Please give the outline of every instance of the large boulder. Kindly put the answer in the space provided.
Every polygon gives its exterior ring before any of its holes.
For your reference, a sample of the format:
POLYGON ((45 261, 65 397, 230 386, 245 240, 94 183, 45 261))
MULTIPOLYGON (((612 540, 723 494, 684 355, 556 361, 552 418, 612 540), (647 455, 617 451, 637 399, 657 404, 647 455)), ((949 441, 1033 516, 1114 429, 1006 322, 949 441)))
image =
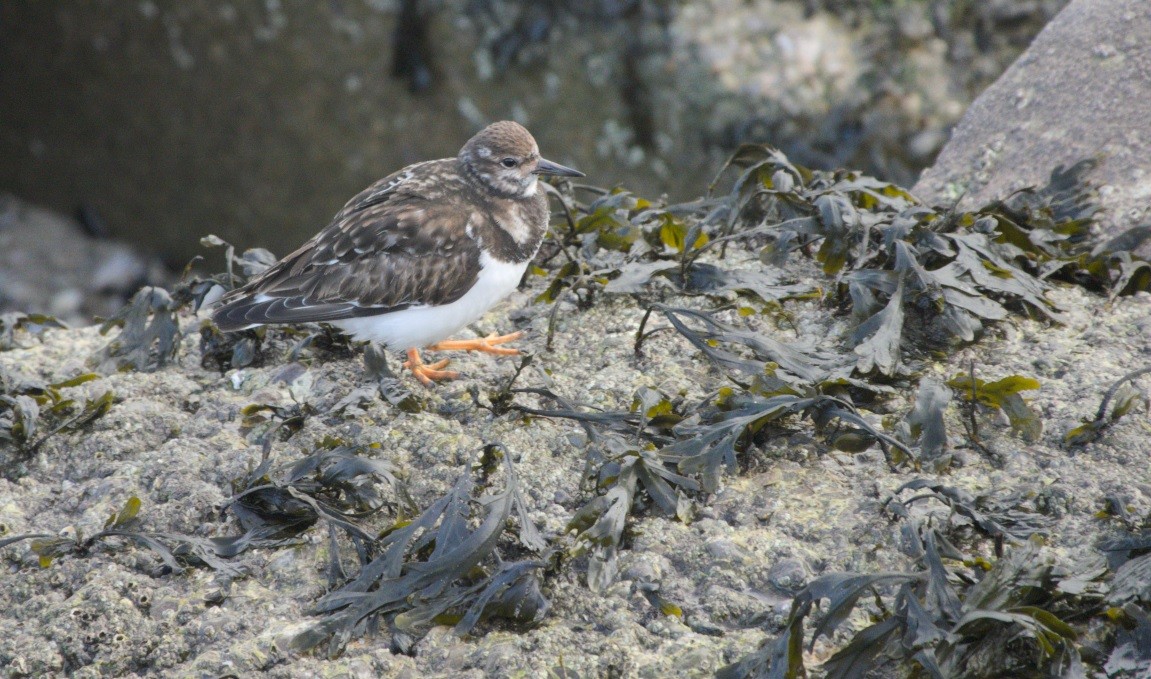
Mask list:
MULTIPOLYGON (((920 478, 1003 503, 1032 502, 1044 510, 1011 510, 1017 521, 1043 525, 1060 563, 1087 552, 1109 523, 1096 518, 1106 496, 1138 518, 1151 508, 1151 487, 1137 482, 1146 466, 1146 420, 1135 412, 1115 423, 1099 442, 1068 452, 1062 435, 1092 413, 1110 384, 1151 352, 1151 296, 1106 299, 1071 287, 1058 291, 1058 301, 1069 310, 1064 327, 1021 318, 993 341, 941 355, 926 370, 941 380, 978 366, 980 380, 1024 374, 1043 383, 1031 402, 1049 424, 1037 442, 1026 443, 980 413, 978 434, 987 455, 967 451, 965 464, 945 474, 890 469, 878 449, 855 454, 827 449, 797 417, 792 435, 779 435, 739 456, 741 469, 725 474, 725 489, 700 503, 697 519, 684 524, 650 507, 629 520, 618 582, 600 594, 585 585, 586 560, 568 559, 546 586, 553 607, 536 628, 490 624, 467 638, 440 624, 418 642, 413 657, 391 652, 388 630, 352 644, 343 656, 329 661, 324 653, 290 654, 285 641, 319 619, 307 611, 327 589, 331 554, 322 524, 298 539, 250 551, 229 562, 250 574, 233 578, 205 567, 165 574, 153 551, 117 537, 97 544, 88 555, 65 554, 44 568, 27 541, 0 549, 0 663, 13 677, 162 675, 308 677, 557 676, 708 677, 784 630, 795 591, 816 575, 832 572, 884 573, 914 568, 900 550, 902 523, 888 517, 882 505, 905 482, 920 478)), ((219 511, 266 454, 275 462, 275 479, 329 436, 373 447, 370 457, 404 471, 408 491, 421 510, 446 492, 486 443, 498 441, 511 453, 532 520, 563 549, 572 542, 562 536, 576 509, 586 502, 585 432, 569 420, 489 413, 489 397, 511 381, 518 361, 470 354, 454 358, 466 380, 428 390, 405 378, 427 407, 411 414, 378 398, 355 396, 368 383, 361 360, 304 352, 301 363, 289 362, 297 338, 273 334, 268 365, 223 373, 201 365, 195 319, 184 315, 182 349, 170 366, 153 373, 117 372, 64 390, 82 404, 111 393, 116 403, 84 429, 49 436, 32 457, 0 441, 0 538, 43 532, 51 539, 93 535, 134 495, 142 499, 139 530, 209 538, 237 536, 242 530, 219 511), (260 438, 274 417, 268 406, 286 414, 311 412, 290 440, 272 430, 265 448, 260 438)), ((563 301, 552 351, 548 351, 548 308, 531 304, 548 282, 533 276, 528 287, 478 325, 478 335, 510 327, 505 312, 516 308, 532 334, 519 345, 537 355, 516 382, 614 411, 627 410, 639 388, 655 386, 693 402, 730 383, 671 331, 652 334, 638 359, 633 350, 645 309, 629 296, 604 297, 584 313, 563 301)), ((110 340, 91 328, 48 331, 0 354, 2 384, 68 381, 91 370, 85 358, 110 340)), ((748 321, 789 342, 797 333, 831 335, 844 318, 811 299, 790 303, 786 327, 758 314, 748 321)), ((406 517, 397 505, 363 524, 375 533, 406 517)), ((815 641, 810 667, 845 643, 839 635, 815 641)), ((967 407, 950 407, 946 427, 961 442, 967 407)), ((911 409, 913 401, 900 398, 889 405, 894 417, 911 409)), ((947 509, 921 500, 944 523, 947 509)), ((357 572, 349 544, 344 568, 357 572)), ((759 271, 757 260, 743 254, 750 272, 759 271)), ((859 612, 852 619, 856 631, 867 622, 859 612)))
POLYGON ((1145 107, 1151 96, 1151 51, 1147 50, 1145 37, 1151 34, 1151 5, 1142 0, 1074 0, 1042 31, 1025 54, 971 105, 933 166, 924 172, 913 190, 921 199, 939 202, 956 202, 965 209, 1007 196, 1022 188, 1044 184, 1055 167, 1094 157, 1102 160, 1090 179, 1100 185, 1101 202, 1106 211, 1100 223, 1115 233, 1151 220, 1151 119, 1145 107))

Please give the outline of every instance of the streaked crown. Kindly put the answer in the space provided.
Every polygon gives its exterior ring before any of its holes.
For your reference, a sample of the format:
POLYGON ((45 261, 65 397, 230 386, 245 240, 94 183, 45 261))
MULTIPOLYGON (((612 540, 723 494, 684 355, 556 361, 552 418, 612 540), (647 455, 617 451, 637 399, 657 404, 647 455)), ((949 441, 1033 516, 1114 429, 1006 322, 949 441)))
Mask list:
POLYGON ((515 156, 529 156, 533 154, 538 155, 539 151, 535 140, 528 130, 518 123, 513 121, 499 121, 489 125, 475 135, 465 144, 461 153, 472 151, 482 156, 487 152, 493 155, 505 154, 515 156))

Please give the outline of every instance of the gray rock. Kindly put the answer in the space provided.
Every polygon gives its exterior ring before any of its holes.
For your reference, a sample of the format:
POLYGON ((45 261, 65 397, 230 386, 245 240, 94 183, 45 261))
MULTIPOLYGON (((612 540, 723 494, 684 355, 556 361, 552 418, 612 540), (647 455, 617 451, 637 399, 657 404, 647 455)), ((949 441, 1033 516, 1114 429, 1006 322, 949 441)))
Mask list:
POLYGON ((91 322, 94 316, 110 316, 144 283, 161 283, 167 277, 158 262, 146 257, 133 248, 120 242, 90 237, 83 232, 77 222, 54 212, 34 206, 9 195, 0 194, 0 312, 15 311, 49 314, 70 325, 83 325, 91 322))
POLYGON ((768 577, 771 585, 780 591, 789 594, 795 594, 805 586, 809 577, 809 572, 803 562, 797 559, 787 558, 780 560, 771 567, 768 577))
POLYGON ((1056 165, 1070 166, 1081 160, 1101 156, 1103 161, 1090 178, 1100 185, 1101 204, 1107 209, 1101 223, 1114 234, 1151 221, 1151 120, 1144 103, 1151 100, 1151 53, 1146 48, 1146 36, 1151 35, 1151 6, 1143 0, 1074 0, 1038 35, 1029 50, 971 105, 933 166, 924 172, 912 192, 930 202, 948 203, 958 200, 961 209, 982 205, 1026 187, 1044 184, 1056 165))
MULTIPOLYGON (((629 543, 620 560, 623 579, 600 595, 587 590, 578 558, 544 583, 552 608, 543 624, 527 629, 492 622, 467 639, 440 625, 417 643, 415 657, 391 654, 387 633, 356 641, 341 658, 286 654, 276 644, 290 631, 315 621, 306 611, 326 589, 327 543, 322 528, 307 532, 297 544, 246 552, 234 561, 250 574, 227 583, 203 567, 165 576, 154 553, 128 542, 102 543, 85 556, 64 556, 42 569, 25 542, 0 549, 0 663, 34 676, 136 672, 176 676, 487 676, 543 676, 561 666, 582 676, 682 676, 685 667, 701 668, 700 677, 753 650, 787 624, 794 589, 816 574, 847 570, 873 573, 914 568, 897 543, 899 527, 882 514, 879 501, 917 474, 813 452, 796 462, 782 454, 759 458, 756 468, 730 476, 696 523, 685 524, 651 510, 628 519, 629 543), (654 609, 639 585, 683 610, 683 623, 654 609), (756 522, 722 519, 769 512, 756 522)), ((224 374, 201 367, 195 332, 185 336, 177 362, 155 373, 116 373, 66 390, 79 402, 112 389, 121 400, 87 429, 52 436, 30 460, 0 445, 0 484, 0 536, 37 532, 92 535, 133 493, 143 501, 140 517, 144 530, 210 536, 235 535, 239 527, 218 513, 239 480, 261 462, 262 448, 242 422, 240 408, 259 401, 286 407, 296 403, 283 378, 300 385, 305 375, 285 366, 294 339, 269 332, 268 363, 224 374)), ((1151 340, 1134 323, 1151 315, 1151 294, 1107 300, 1074 288, 1058 288, 1052 295, 1068 312, 1065 326, 1048 326, 1027 317, 1009 321, 1017 329, 943 356, 931 372, 951 376, 975 361, 989 379, 1019 373, 1039 379, 1043 388, 1028 398, 1051 421, 1038 442, 1023 448, 1007 429, 991 421, 979 428, 982 439, 1019 452, 996 462, 979 455, 939 479, 972 495, 1020 488, 1048 492, 1061 509, 1050 513, 1049 548, 1065 555, 1098 539, 1098 503, 1106 493, 1120 493, 1143 511, 1149 493, 1131 473, 1146 466, 1146 416, 1133 413, 1116 422, 1099 441, 1068 453, 1061 436, 1094 410, 1108 386, 1151 353, 1151 340)), ((443 402, 468 402, 468 385, 487 391, 510 378, 513 362, 469 353, 453 358, 465 380, 418 392, 430 405, 423 413, 403 413, 377 399, 364 404, 355 443, 380 442, 374 453, 402 470, 413 499, 421 508, 444 493, 485 442, 501 441, 517 459, 516 471, 526 494, 529 514, 545 534, 562 535, 577 501, 564 506, 552 502, 559 491, 582 502, 583 446, 570 445, 556 455, 551 444, 572 431, 571 422, 472 413, 468 426, 440 413, 443 402)), ((629 297, 603 297, 589 310, 565 316, 550 353, 541 334, 520 343, 537 357, 521 378, 523 384, 547 383, 558 393, 626 410, 636 389, 656 385, 695 400, 725 382, 672 332, 652 335, 643 365, 608 358, 625 358, 645 308, 629 297)), ((37 341, 0 353, 0 369, 13 374, 58 381, 88 370, 82 360, 107 341, 93 328, 48 331, 37 341)), ((290 463, 347 424, 313 415, 290 440, 276 439, 269 450, 277 466, 290 463)), ((314 384, 350 391, 364 386, 362 359, 326 357, 305 364, 314 384)), ((816 336, 836 322, 820 304, 796 303, 794 327, 816 336)), ((535 276, 483 325, 504 328, 506 309, 530 304, 548 282, 535 276)), ((391 526, 399 514, 389 509, 365 523, 374 532, 391 526)), ((948 412, 948 431, 962 432, 959 408, 948 412)), ((180 319, 186 329, 199 321, 187 314, 180 319)))

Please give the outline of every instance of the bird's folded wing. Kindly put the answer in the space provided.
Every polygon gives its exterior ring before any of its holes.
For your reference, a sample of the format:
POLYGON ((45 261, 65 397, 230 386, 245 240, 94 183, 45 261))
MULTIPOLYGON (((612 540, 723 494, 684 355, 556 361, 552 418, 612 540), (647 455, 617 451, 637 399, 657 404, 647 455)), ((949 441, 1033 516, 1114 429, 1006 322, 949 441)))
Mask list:
POLYGON ((237 329, 259 324, 332 321, 380 314, 416 306, 448 304, 460 298, 475 284, 481 267, 479 245, 466 231, 473 212, 451 200, 433 200, 409 191, 379 190, 393 178, 386 178, 351 200, 328 227, 295 252, 246 285, 228 294, 212 316, 222 330, 237 329))

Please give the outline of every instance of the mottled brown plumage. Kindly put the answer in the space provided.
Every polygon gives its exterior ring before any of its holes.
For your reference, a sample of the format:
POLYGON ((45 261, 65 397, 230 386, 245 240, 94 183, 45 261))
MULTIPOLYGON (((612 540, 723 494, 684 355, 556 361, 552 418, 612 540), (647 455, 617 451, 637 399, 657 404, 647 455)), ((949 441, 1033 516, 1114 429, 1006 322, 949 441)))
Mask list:
POLYGON ((511 289, 542 241, 548 222, 547 197, 537 186, 537 174, 582 175, 541 158, 531 133, 515 122, 492 123, 465 144, 456 158, 416 163, 380 180, 350 200, 324 230, 255 279, 226 295, 212 317, 225 332, 271 323, 330 322, 361 338, 382 342, 390 347, 405 349, 437 341, 475 319, 511 289))

